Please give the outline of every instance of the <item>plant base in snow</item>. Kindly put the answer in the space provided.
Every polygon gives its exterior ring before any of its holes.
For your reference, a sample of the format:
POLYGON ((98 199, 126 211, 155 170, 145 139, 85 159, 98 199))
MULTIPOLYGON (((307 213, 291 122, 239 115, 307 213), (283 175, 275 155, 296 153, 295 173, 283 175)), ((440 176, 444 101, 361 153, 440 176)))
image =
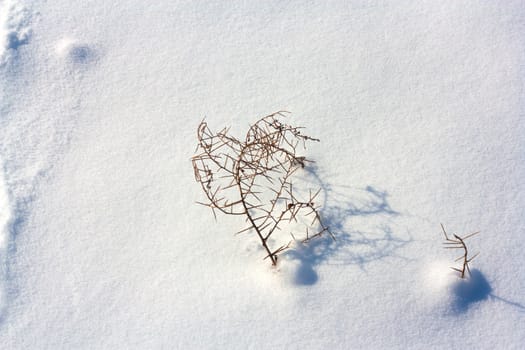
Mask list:
POLYGON ((285 112, 280 111, 262 118, 250 127, 244 139, 237 139, 229 134, 229 127, 217 132, 212 132, 205 121, 201 122, 197 130, 198 144, 197 149, 199 153, 192 158, 195 178, 202 188, 207 198, 207 202, 202 204, 211 208, 215 216, 217 212, 229 215, 238 215, 245 218, 248 226, 238 232, 255 232, 272 264, 276 266, 278 254, 290 247, 291 240, 286 244, 275 247, 271 246, 272 239, 281 231, 281 226, 287 223, 309 220, 301 242, 305 242, 326 232, 331 234, 322 221, 315 201, 320 189, 302 199, 295 189, 292 180, 295 172, 305 167, 309 160, 297 154, 297 149, 301 145, 305 148, 308 141, 320 141, 302 134, 301 128, 288 125, 280 120, 285 117, 285 112))

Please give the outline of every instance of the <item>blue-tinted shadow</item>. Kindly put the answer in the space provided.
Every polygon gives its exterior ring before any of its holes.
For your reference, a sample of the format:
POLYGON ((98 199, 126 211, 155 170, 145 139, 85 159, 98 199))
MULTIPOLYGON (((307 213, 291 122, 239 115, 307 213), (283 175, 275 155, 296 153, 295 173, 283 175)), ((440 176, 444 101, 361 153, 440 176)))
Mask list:
POLYGON ((320 204, 320 214, 324 225, 328 227, 335 240, 328 234, 311 240, 307 243, 297 243, 296 247, 283 253, 287 259, 298 261, 299 265, 295 278, 295 283, 299 285, 311 285, 317 283, 318 277, 314 267, 329 260, 329 264, 348 265, 355 265, 364 270, 367 263, 387 257, 396 256, 395 251, 413 240, 408 234, 401 236, 391 228, 391 221, 400 214, 392 209, 388 201, 388 193, 371 186, 363 188, 358 188, 341 185, 332 185, 321 179, 316 166, 310 166, 306 169, 312 183, 320 187, 323 200, 320 204), (363 226, 363 217, 367 225, 363 226))
POLYGON ((467 311, 472 304, 480 301, 488 299, 492 291, 492 288, 482 272, 477 269, 471 269, 471 276, 460 281, 454 286, 453 291, 455 298, 454 307, 455 311, 461 313, 467 311))

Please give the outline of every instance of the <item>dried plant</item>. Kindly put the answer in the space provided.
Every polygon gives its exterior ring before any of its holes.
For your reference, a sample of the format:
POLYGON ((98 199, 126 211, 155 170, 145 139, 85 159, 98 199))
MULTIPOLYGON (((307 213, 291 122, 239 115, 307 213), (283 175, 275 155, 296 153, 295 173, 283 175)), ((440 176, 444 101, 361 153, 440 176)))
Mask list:
POLYGON ((205 121, 201 122, 197 129, 198 144, 196 154, 192 159, 195 178, 202 188, 207 198, 207 202, 202 204, 211 208, 215 217, 217 212, 229 215, 244 216, 248 225, 237 233, 255 232, 266 252, 266 257, 271 260, 272 265, 276 265, 278 254, 287 249, 292 241, 277 247, 272 247, 273 237, 283 230, 281 226, 287 223, 309 220, 301 241, 306 242, 315 237, 329 231, 322 221, 315 201, 320 191, 309 192, 306 200, 302 200, 292 181, 292 176, 296 171, 305 167, 310 160, 297 154, 298 145, 305 147, 307 142, 320 140, 301 134, 301 128, 289 125, 281 121, 287 112, 281 111, 262 118, 249 128, 244 140, 229 135, 229 127, 217 132, 212 132, 205 121), (312 235, 308 226, 313 227, 312 235))
POLYGON ((447 234, 442 223, 441 226, 445 239, 444 245, 445 245, 444 249, 463 249, 464 254, 455 260, 456 262, 463 259, 462 268, 451 267, 451 269, 459 272, 461 278, 465 278, 465 273, 467 270, 470 276, 471 274, 470 269, 468 264, 480 253, 476 253, 473 257, 468 258, 468 252, 465 240, 479 233, 480 232, 475 232, 467 235, 463 237, 453 234, 454 238, 450 238, 447 234))

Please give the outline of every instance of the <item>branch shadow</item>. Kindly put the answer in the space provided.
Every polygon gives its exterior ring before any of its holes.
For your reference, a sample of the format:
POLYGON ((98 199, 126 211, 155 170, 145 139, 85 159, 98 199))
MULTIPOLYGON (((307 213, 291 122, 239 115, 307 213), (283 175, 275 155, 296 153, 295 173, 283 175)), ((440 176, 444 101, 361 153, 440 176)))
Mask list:
POLYGON ((509 306, 516 308, 519 312, 524 313, 525 313, 525 305, 524 305, 520 303, 503 298, 492 293, 488 295, 491 299, 502 302, 509 306))
POLYGON ((334 236, 335 241, 328 234, 311 240, 306 244, 298 242, 293 248, 284 253, 287 259, 299 263, 292 281, 298 285, 312 285, 318 281, 318 276, 314 268, 323 263, 327 263, 335 265, 354 265, 365 271, 368 263, 388 257, 397 256, 395 251, 413 241, 408 232, 403 236, 399 235, 393 228, 395 218, 401 214, 392 208, 388 200, 388 193, 373 186, 362 188, 331 184, 320 179, 318 168, 314 165, 305 168, 309 182, 321 188, 322 199, 320 214, 324 224, 334 236))
POLYGON ((455 313, 465 313, 474 303, 488 299, 492 291, 492 289, 488 281, 480 270, 476 269, 470 269, 470 277, 461 279, 453 286, 452 291, 455 296, 453 305, 455 313))
POLYGON ((493 293, 493 289, 487 279, 481 271, 477 269, 471 269, 469 278, 463 279, 454 285, 452 290, 455 298, 453 306, 456 314, 464 313, 473 305, 478 302, 490 299, 502 302, 516 309, 520 312, 525 312, 525 305, 498 296, 493 293))

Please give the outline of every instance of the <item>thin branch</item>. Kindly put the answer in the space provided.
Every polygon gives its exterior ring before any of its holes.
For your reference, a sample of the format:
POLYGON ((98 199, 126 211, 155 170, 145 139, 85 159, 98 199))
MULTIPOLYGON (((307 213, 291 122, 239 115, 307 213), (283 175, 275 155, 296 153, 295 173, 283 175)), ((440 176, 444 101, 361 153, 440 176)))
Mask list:
POLYGON ((468 250, 466 245, 465 240, 479 233, 479 231, 467 235, 463 237, 461 237, 455 234, 452 234, 453 238, 449 237, 444 228, 443 224, 441 224, 442 231, 446 240, 443 244, 445 249, 462 249, 464 253, 459 257, 454 260, 455 262, 459 261, 463 261, 461 268, 451 267, 451 269, 459 272, 461 278, 465 278, 466 272, 467 272, 471 275, 469 264, 473 259, 479 255, 477 252, 473 257, 468 258, 468 250))
POLYGON ((291 242, 276 249, 270 248, 270 237, 281 231, 282 224, 304 218, 311 217, 310 227, 316 226, 312 236, 307 226, 305 242, 326 232, 335 239, 333 235, 323 223, 318 208, 313 204, 322 189, 318 189, 313 193, 310 189, 308 200, 301 200, 294 189, 292 175, 299 169, 304 168, 306 163, 311 161, 297 154, 296 150, 299 144, 306 146, 307 141, 320 141, 302 134, 302 128, 292 126, 281 120, 289 112, 279 111, 262 118, 250 126, 243 141, 229 135, 230 128, 224 128, 216 133, 212 132, 204 119, 197 128, 198 143, 195 156, 191 157, 195 179, 200 183, 209 203, 198 203, 210 207, 215 216, 217 211, 230 215, 244 215, 249 225, 236 233, 249 232, 253 230, 258 237, 273 265, 277 265, 277 255, 289 248, 291 242))

